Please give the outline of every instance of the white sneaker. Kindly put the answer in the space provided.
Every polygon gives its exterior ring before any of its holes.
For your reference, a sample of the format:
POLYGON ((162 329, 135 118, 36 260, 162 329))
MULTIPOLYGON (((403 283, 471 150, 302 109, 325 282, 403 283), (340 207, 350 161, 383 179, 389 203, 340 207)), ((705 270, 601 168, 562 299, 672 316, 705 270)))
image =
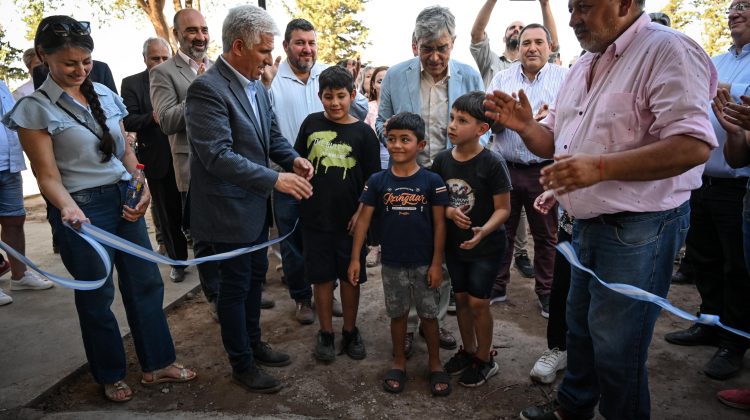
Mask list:
POLYGON ((11 280, 11 290, 43 290, 51 288, 55 285, 52 282, 41 277, 35 273, 30 271, 26 271, 21 279, 17 280, 11 280))
POLYGON ((554 382, 558 370, 566 369, 567 363, 567 351, 561 351, 557 348, 553 348, 553 349, 545 351, 535 364, 530 373, 531 378, 542 383, 547 384, 554 382))
POLYGON ((3 289, 0 289, 0 306, 6 305, 12 303, 13 301, 12 297, 4 293, 3 289))

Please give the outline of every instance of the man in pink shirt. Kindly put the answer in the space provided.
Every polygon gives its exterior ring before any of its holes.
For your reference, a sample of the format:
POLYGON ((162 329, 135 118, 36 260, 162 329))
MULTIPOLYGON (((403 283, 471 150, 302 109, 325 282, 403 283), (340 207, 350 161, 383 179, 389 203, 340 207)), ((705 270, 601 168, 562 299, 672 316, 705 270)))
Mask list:
MULTIPOLYGON (((582 263, 608 282, 630 284, 661 296, 667 295, 673 261, 689 227, 689 192, 701 185, 702 166, 717 143, 708 116, 708 105, 717 88, 716 70, 702 48, 686 36, 650 21, 649 16, 643 12, 645 0, 569 0, 570 24, 586 53, 572 68, 548 117, 540 123, 534 120, 526 94, 519 90, 517 99, 507 93, 497 91, 487 97, 488 116, 520 134, 528 149, 538 156, 555 159, 555 163, 543 169, 541 180, 546 189, 553 189, 561 205, 575 218, 573 245, 582 263)), ((631 299, 608 290, 587 273, 573 269, 567 307, 568 339, 568 369, 553 402, 523 410, 521 419, 593 418, 595 405, 607 419, 642 419, 650 417, 650 400, 646 367, 647 353, 659 309, 656 305, 631 299)))

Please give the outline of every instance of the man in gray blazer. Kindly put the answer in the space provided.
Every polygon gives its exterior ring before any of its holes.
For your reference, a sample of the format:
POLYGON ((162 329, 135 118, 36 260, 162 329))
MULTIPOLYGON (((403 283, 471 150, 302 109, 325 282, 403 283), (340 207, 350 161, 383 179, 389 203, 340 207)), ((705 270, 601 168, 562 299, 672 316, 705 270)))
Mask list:
MULTIPOLYGON (((446 7, 432 6, 421 11, 416 20, 415 31, 418 55, 417 57, 395 65, 389 69, 381 86, 381 100, 375 129, 382 142, 385 137, 385 126, 390 117, 401 112, 411 112, 421 115, 425 121, 427 145, 417 158, 420 165, 430 168, 434 157, 441 151, 451 146, 447 134, 451 106, 459 96, 472 91, 484 91, 482 79, 478 72, 469 66, 451 59, 450 56, 455 38, 455 17, 446 7)), ((457 345, 456 340, 448 330, 443 327, 443 321, 447 312, 451 285, 444 268, 445 281, 441 282, 441 298, 439 306, 440 346, 445 349, 454 349, 457 345)), ((407 356, 410 354, 418 320, 416 312, 412 307, 410 314, 406 345, 407 356)))
MULTIPOLYGON (((194 238, 207 243, 220 253, 265 242, 268 237, 271 193, 275 190, 290 194, 297 200, 312 196, 312 187, 308 181, 313 176, 313 165, 298 155, 280 132, 266 91, 259 81, 265 66, 273 64, 274 35, 279 33, 269 13, 255 6, 239 6, 230 10, 223 25, 223 53, 211 68, 188 88, 185 112, 191 153, 190 168, 192 175, 190 185, 191 231, 194 238), (276 163, 289 172, 280 173, 268 167, 271 161, 276 163)), ((232 366, 234 381, 254 392, 277 392, 282 384, 256 365, 283 366, 291 362, 288 355, 272 350, 268 344, 262 341, 259 321, 262 284, 268 265, 267 255, 265 249, 219 262, 220 282, 218 309, 222 340, 232 366)))
MULTIPOLYGON (((206 54, 210 38, 204 17, 195 9, 182 9, 175 14, 173 24, 173 33, 179 44, 179 50, 173 57, 150 70, 150 94, 156 120, 164 134, 168 135, 177 186, 182 198, 181 208, 185 208, 190 177, 189 162, 189 151, 184 112, 187 89, 194 80, 212 65, 206 54)), ((205 296, 208 301, 211 314, 216 318, 215 304, 218 293, 218 277, 217 264, 208 262, 198 266, 200 281, 205 296)), ((213 254, 212 250, 201 243, 193 241, 195 257, 213 254)), ((176 283, 184 279, 184 268, 172 270, 169 277, 176 283)), ((180 223, 183 215, 179 214, 180 223)))

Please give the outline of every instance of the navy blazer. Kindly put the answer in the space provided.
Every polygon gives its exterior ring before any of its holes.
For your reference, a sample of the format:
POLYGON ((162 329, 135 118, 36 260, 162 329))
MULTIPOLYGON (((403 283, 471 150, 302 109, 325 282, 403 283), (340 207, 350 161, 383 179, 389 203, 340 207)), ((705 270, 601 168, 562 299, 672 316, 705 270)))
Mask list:
POLYGON ((172 162, 170 146, 168 137, 164 134, 158 124, 153 120, 153 109, 150 96, 149 71, 145 71, 123 78, 121 86, 121 96, 129 114, 123 120, 123 124, 126 131, 137 133, 138 146, 136 152, 139 162, 144 164, 146 177, 150 179, 161 179, 165 177, 172 162))
POLYGON ((209 242, 246 244, 256 241, 265 225, 270 197, 279 174, 268 166, 271 160, 287 170, 292 170, 294 159, 299 156, 278 129, 276 118, 271 106, 268 94, 259 81, 250 81, 256 84, 256 99, 261 122, 257 121, 243 87, 231 68, 223 59, 218 59, 212 67, 192 83, 188 89, 185 107, 185 117, 190 148, 190 222, 191 234, 194 239, 209 242))

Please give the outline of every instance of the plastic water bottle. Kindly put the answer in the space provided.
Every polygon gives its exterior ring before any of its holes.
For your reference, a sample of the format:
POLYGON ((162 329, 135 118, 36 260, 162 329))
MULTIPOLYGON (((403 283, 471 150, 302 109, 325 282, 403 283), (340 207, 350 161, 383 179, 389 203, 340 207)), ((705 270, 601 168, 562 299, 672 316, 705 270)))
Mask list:
POLYGON ((137 164, 136 169, 131 175, 132 176, 128 184, 126 195, 125 205, 131 208, 135 208, 140 201, 145 182, 144 165, 142 164, 137 164))

